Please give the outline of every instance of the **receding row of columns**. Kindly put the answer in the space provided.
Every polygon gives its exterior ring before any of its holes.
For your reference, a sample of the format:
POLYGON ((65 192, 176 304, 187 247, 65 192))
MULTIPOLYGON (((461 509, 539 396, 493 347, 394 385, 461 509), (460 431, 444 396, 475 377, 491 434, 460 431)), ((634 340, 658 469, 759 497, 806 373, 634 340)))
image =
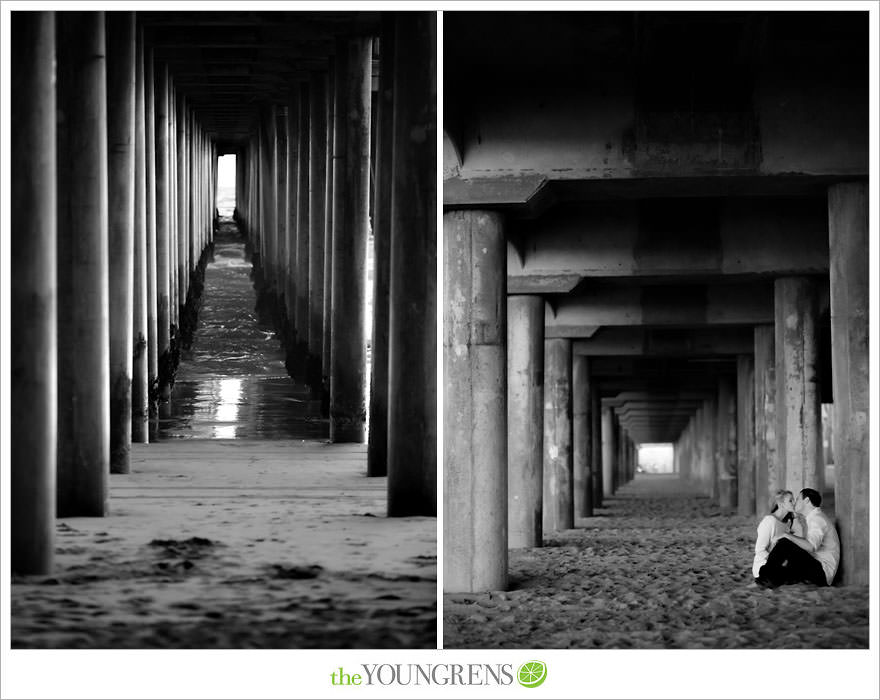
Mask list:
POLYGON ((446 524, 444 563, 447 590, 480 590, 504 588, 507 584, 507 548, 542 546, 545 534, 572 528, 577 517, 589 517, 605 498, 634 477, 637 448, 610 408, 602 408, 600 395, 590 376, 589 358, 573 354, 570 338, 544 338, 545 300, 537 295, 507 295, 505 269, 506 246, 501 215, 488 211, 454 211, 445 215, 444 340, 445 465, 444 520, 446 524))
POLYGON ((156 67, 133 12, 71 12, 67 13, 35 12, 13 14, 13 179, 13 314, 12 435, 13 570, 22 574, 51 571, 55 517, 108 515, 108 473, 128 473, 131 440, 147 442, 151 389, 172 382, 172 337, 177 331, 195 265, 212 234, 214 148, 180 94, 173 89, 165 66, 156 67))
POLYGON ((382 35, 377 47, 373 37, 339 37, 328 71, 313 71, 307 79, 293 85, 285 102, 266 106, 258 133, 237 153, 236 217, 251 242, 262 277, 262 293, 277 311, 292 375, 309 383, 316 397, 324 393, 328 399, 331 442, 365 442, 369 411, 368 476, 388 476, 389 515, 429 515, 436 512, 436 153, 435 17, 432 13, 390 13, 383 17, 382 35), (368 240, 373 232, 373 307, 370 387, 366 375, 367 343, 366 320, 368 240), (379 48, 378 113, 373 120, 373 56, 379 48), (372 122, 379 132, 372 139, 372 122))
MULTIPOLYGON (((636 445, 612 405, 604 405, 591 380, 588 357, 573 357, 570 339, 544 337, 544 301, 540 296, 506 295, 506 245, 502 215, 489 210, 448 211, 444 218, 444 280, 445 582, 449 591, 503 589, 507 584, 507 548, 541 546, 545 532, 569 528, 634 476, 637 459, 636 445)), ((747 515, 765 511, 769 495, 777 488, 824 488, 818 359, 818 278, 802 277, 776 279, 776 324, 754 328, 755 353, 736 357, 736 371, 718 376, 716 387, 703 398, 676 442, 674 462, 681 476, 699 486, 723 507, 747 515)), ((844 553, 841 567, 845 582, 866 582, 868 454, 867 431, 867 215, 864 183, 835 184, 829 192, 831 298, 837 515, 844 553)))

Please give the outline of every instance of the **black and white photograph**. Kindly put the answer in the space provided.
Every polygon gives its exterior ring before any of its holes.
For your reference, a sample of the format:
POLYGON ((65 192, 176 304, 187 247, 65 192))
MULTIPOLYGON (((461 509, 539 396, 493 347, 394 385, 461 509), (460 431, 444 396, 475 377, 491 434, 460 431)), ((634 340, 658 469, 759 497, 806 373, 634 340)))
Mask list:
POLYGON ((747 697, 871 700, 880 696, 880 559, 877 555, 880 370, 880 0, 545 0, 119 0, 0 1, 0 700, 148 698, 387 700, 430 698, 701 699, 747 697))
POLYGON ((11 184, 10 369, 11 643, 12 649, 206 649, 437 648, 436 581, 436 12, 340 11, 162 11, 155 11, 12 11, 11 16, 11 184))
POLYGON ((769 11, 444 12, 443 70, 444 648, 607 649, 868 649, 870 529, 868 332, 869 14, 865 11, 773 12, 769 11))

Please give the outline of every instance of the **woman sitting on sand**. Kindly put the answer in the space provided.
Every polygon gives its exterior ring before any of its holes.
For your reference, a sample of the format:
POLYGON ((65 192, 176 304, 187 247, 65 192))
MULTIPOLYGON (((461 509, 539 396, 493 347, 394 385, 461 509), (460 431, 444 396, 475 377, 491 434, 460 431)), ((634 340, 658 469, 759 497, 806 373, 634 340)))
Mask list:
POLYGON ((763 518, 757 527, 757 540, 755 546, 755 554, 753 564, 753 575, 757 580, 760 568, 766 563, 770 551, 779 537, 784 534, 792 532, 796 519, 794 511, 794 501, 793 492, 786 490, 778 490, 772 500, 770 513, 763 518))

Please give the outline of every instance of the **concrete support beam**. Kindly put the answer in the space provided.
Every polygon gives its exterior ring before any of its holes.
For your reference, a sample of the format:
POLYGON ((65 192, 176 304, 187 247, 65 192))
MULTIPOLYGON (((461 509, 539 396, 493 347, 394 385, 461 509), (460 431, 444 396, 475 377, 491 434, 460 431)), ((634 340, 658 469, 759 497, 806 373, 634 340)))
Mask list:
POLYGON ((444 438, 444 586, 447 591, 503 590, 507 585, 507 468, 506 307, 504 281, 504 235, 500 216, 494 212, 472 210, 447 212, 444 216, 444 438))
POLYGON ((592 438, 590 420, 590 398, 589 361, 585 356, 572 355, 572 414, 574 517, 593 517, 593 489, 592 438))
MULTIPOLYGON (((168 163, 169 185, 168 189, 169 213, 169 315, 174 331, 171 335, 172 346, 176 349, 179 336, 179 291, 178 244, 179 232, 178 209, 178 162, 176 157, 178 136, 177 123, 177 108, 178 96, 174 81, 174 74, 169 70, 168 85, 168 109, 167 114, 169 135, 168 144, 168 163)), ((169 378, 174 379, 170 373, 174 370, 174 364, 170 364, 169 378)))
POLYGON ((168 64, 159 64, 155 71, 155 159, 156 268, 157 326, 157 345, 160 394, 166 399, 169 394, 169 378, 167 369, 169 364, 171 313, 171 276, 170 235, 171 217, 170 213, 169 134, 168 71, 168 64))
POLYGON ((572 378, 571 341, 567 339, 544 339, 544 408, 543 423, 544 429, 543 454, 543 532, 559 531, 572 528, 574 511, 573 486, 572 403, 572 378))
POLYGON ((149 286, 147 187, 144 51, 143 32, 139 30, 136 43, 135 70, 135 148, 133 285, 132 354, 131 407, 131 441, 144 444, 149 441, 148 421, 149 417, 149 389, 150 383, 148 345, 149 286))
POLYGON ((775 327, 761 325, 754 328, 754 387, 755 415, 755 511, 759 514, 768 512, 771 497, 783 482, 779 467, 777 451, 776 388, 775 327))
POLYGON ((870 479, 869 446, 869 288, 867 183, 858 182, 831 186, 828 195, 830 246, 831 310, 834 408, 835 504, 842 551, 840 576, 845 584, 867 585, 869 578, 869 523, 870 479))
POLYGON ((187 296, 190 269, 189 258, 189 210, 192 204, 189 197, 188 182, 189 175, 187 158, 189 134, 187 128, 187 117, 186 96, 182 92, 176 96, 175 110, 176 156, 175 164, 176 178, 176 216, 177 246, 176 251, 178 334, 180 330, 180 324, 184 317, 184 312, 187 296))
MULTIPOLYGON (((574 341, 573 350, 575 355, 600 356, 689 357, 703 357, 721 355, 735 355, 752 352, 753 338, 751 328, 739 327, 726 327, 676 329, 670 328, 657 329, 633 327, 605 327, 596 329, 589 338, 580 338, 574 341)), ((589 328, 583 326, 585 334, 589 328)))
POLYGON ((146 201, 145 199, 146 216, 147 298, 147 341, 149 386, 151 394, 150 411, 154 408, 152 393, 159 384, 159 353, 157 302, 158 285, 157 276, 157 191, 156 168, 157 159, 156 146, 155 99, 155 80, 152 50, 145 47, 144 62, 144 90, 146 201))
MULTIPOLYGON (((306 372, 307 383, 313 388, 313 396, 317 397, 317 390, 321 384, 321 373, 324 331, 324 293, 326 181, 327 117, 327 77, 325 72, 311 73, 309 85, 310 96, 309 107, 309 176, 308 180, 309 194, 309 260, 308 293, 309 307, 308 330, 308 366, 306 372)), ((373 372, 378 364, 375 334, 372 348, 373 372)), ((371 410, 371 423, 378 418, 371 410)))
POLYGON ((398 13, 394 65, 393 176, 390 260, 389 315, 388 516, 436 515, 436 396, 437 355, 436 294, 436 13, 430 12, 398 13))
POLYGON ((11 479, 11 571, 18 574, 50 574, 54 563, 56 479, 57 389, 56 177, 55 12, 15 12, 11 20, 11 239, 11 336, 10 375, 11 397, 10 427, 11 479))
POLYGON ((322 395, 329 394, 332 324, 332 311, 333 235, 334 189, 336 163, 334 159, 335 147, 336 106, 339 96, 340 86, 336 78, 336 58, 331 56, 328 60, 327 139, 325 194, 324 295, 322 354, 322 395))
MULTIPOLYGON (((308 357, 310 324, 309 280, 310 266, 310 238, 309 161, 310 155, 309 122, 310 98, 308 81, 299 84, 298 155, 296 203, 296 287, 297 357, 307 362, 308 357)), ((354 208, 368 209, 369 177, 369 92, 365 114, 366 126, 359 121, 360 115, 350 126, 350 146, 355 147, 362 138, 366 140, 366 156, 361 155, 356 167, 367 172, 357 173, 358 185, 349 179, 354 171, 348 171, 345 183, 344 197, 357 194, 357 201, 346 202, 348 210, 354 215, 354 208), (360 192, 359 187, 365 188, 366 192, 360 192)), ((352 246, 351 253, 365 258, 366 235, 369 225, 369 215, 359 211, 356 216, 348 221, 349 228, 343 229, 343 237, 352 236, 348 243, 352 246), (360 246, 360 236, 364 236, 364 243, 360 246), (355 227, 361 227, 357 233, 355 227)), ((364 282, 359 282, 357 297, 363 305, 365 291, 364 282)), ((358 71, 363 69, 358 64, 350 67, 355 71, 349 75, 356 80, 362 80, 358 71)), ((352 151, 345 161, 354 168, 356 156, 352 151)), ((352 268, 346 268, 344 275, 364 274, 352 268)), ((363 347, 363 330, 359 327, 358 336, 363 347)), ((353 328, 347 335, 348 342, 352 340, 353 328)), ((354 108, 358 113, 362 107, 357 104, 354 108)), ((305 367, 298 367, 298 371, 305 373, 305 367)), ((363 319, 363 310, 358 318, 363 319)), ((356 105, 354 100, 348 104, 356 105)))
MULTIPOLYGON (((334 155, 333 272, 330 410, 330 438, 332 442, 363 442, 366 417, 364 316, 366 243, 369 223, 370 87, 372 39, 368 38, 339 39, 337 50, 336 79, 341 88, 337 95, 334 155)), ((298 257, 307 253, 307 245, 301 245, 298 250, 297 268, 300 274, 297 289, 298 302, 302 297, 300 287, 308 269, 298 257)), ((307 314, 307 303, 297 310, 298 323, 301 309, 307 314)))
POLYGON ((590 437, 589 444, 590 449, 589 454, 591 470, 591 480, 592 508, 594 509, 602 507, 603 489, 602 448, 602 413, 599 392, 591 372, 588 381, 589 406, 588 415, 588 424, 590 437))
POLYGON ((715 201, 694 199, 643 200, 637 207, 630 202, 593 203, 590 207, 555 210, 531 222, 523 222, 516 234, 519 245, 508 244, 508 293, 568 292, 583 278, 670 278, 685 274, 692 278, 734 278, 755 275, 821 274, 828 270, 827 219, 824 202, 818 199, 730 198, 715 201), (798 246, 791 246, 791 232, 798 231, 798 246))
MULTIPOLYGON (((300 111, 299 106, 300 92, 297 84, 291 90, 287 113, 287 124, 288 136, 286 160, 286 196, 288 207, 285 213, 286 219, 285 225, 286 237, 284 248, 286 253, 283 265, 286 273, 283 294, 285 302, 288 352, 295 348, 302 320, 297 317, 297 306, 296 302, 298 281, 297 268, 297 257, 298 191, 298 175, 300 160, 300 111)), ((330 313, 330 297, 327 295, 325 320, 329 325, 330 313)), ((329 346, 327 360, 329 366, 329 346)), ((329 200, 332 206, 332 195, 329 200)), ((294 368, 297 373, 299 368, 294 368)))
POLYGON ((376 152, 373 211, 374 268, 373 275, 373 305, 371 359, 370 418, 368 448, 368 476, 383 476, 387 474, 388 412, 388 355, 389 295, 391 252, 391 213, 393 177, 394 69, 395 15, 385 13, 382 17, 382 27, 380 41, 380 64, 378 94, 376 101, 376 152))
POLYGON ((777 406, 777 445, 782 482, 790 490, 796 492, 805 487, 815 488, 821 492, 824 486, 824 465, 822 459, 820 386, 818 359, 818 333, 817 280, 805 277, 789 277, 776 279, 776 321, 775 325, 777 406))
POLYGON ((603 497, 609 497, 613 495, 615 487, 615 478, 614 474, 616 467, 616 437, 614 427, 614 421, 613 410, 609 407, 602 407, 602 423, 601 428, 603 488, 603 497))
POLYGON ((543 336, 545 305, 542 296, 507 296, 507 376, 508 518, 508 544, 510 548, 542 546, 543 510, 544 342, 543 336))
POLYGON ((279 309, 283 307, 289 270, 288 264, 289 252, 289 234, 290 218, 288 213, 290 209, 288 178, 288 110, 287 105, 276 105, 273 114, 275 137, 275 149, 274 156, 276 164, 275 171, 276 209, 275 217, 276 225, 276 234, 274 238, 274 250, 271 261, 267 261, 272 267, 274 276, 277 281, 274 289, 275 299, 279 309))
POLYGON ((719 376, 718 391, 716 433, 716 469, 718 501, 721 508, 727 510, 736 509, 738 488, 737 481, 737 401, 735 380, 728 375, 719 376))
POLYGON ((132 333, 133 309, 135 159, 135 16, 133 12, 114 12, 106 15, 107 59, 108 208, 109 260, 109 293, 114 302, 109 305, 110 417, 110 469, 112 473, 126 474, 130 472, 129 455, 131 442, 133 342, 132 333))
POLYGON ((698 430, 700 443, 699 454, 699 477, 698 482, 706 495, 714 499, 718 498, 716 474, 715 455, 717 408, 717 397, 706 399, 701 410, 698 430))
POLYGON ((756 481, 755 458, 756 439, 755 426, 755 364, 753 356, 744 354, 737 357, 736 425, 737 463, 737 511, 739 515, 749 516, 756 514, 756 481))
POLYGON ((109 320, 108 297, 107 122, 104 12, 70 12, 57 27, 57 105, 65 117, 58 125, 58 251, 58 442, 57 505, 59 517, 107 515, 108 508, 109 452, 109 320))
POLYGON ((565 337, 578 338, 590 335, 596 326, 609 327, 621 326, 631 328, 643 326, 655 327, 750 325, 773 322, 773 287, 771 283, 716 285, 656 285, 606 286, 592 289, 586 295, 563 297, 554 303, 554 314, 547 316, 545 337, 565 337))

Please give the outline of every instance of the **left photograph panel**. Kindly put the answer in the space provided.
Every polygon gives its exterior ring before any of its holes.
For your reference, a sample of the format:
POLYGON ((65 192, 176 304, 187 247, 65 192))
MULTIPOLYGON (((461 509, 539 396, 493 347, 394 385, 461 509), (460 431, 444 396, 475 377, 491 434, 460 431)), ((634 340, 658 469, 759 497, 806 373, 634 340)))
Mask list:
POLYGON ((436 263, 436 12, 11 12, 10 128, 11 132, 10 339, 10 413, 11 633, 12 648, 436 648, 436 263))

